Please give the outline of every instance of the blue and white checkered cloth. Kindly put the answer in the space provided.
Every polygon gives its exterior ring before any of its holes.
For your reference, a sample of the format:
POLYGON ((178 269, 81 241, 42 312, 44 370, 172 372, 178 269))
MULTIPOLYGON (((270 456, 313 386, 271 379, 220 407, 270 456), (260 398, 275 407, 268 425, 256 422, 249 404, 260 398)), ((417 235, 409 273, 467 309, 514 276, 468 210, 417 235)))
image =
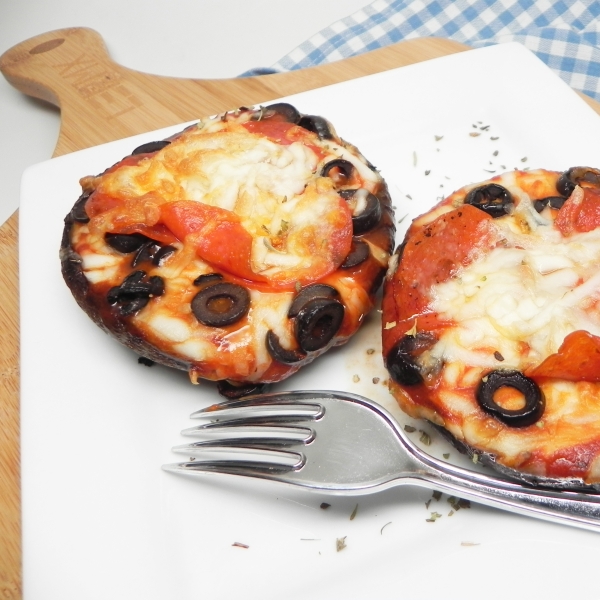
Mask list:
POLYGON ((519 42, 534 53, 573 88, 600 101, 600 0, 377 0, 353 14, 335 23, 311 37, 270 68, 253 70, 243 75, 292 70, 332 62, 404 40, 433 36, 451 39, 475 47, 511 41, 519 42))

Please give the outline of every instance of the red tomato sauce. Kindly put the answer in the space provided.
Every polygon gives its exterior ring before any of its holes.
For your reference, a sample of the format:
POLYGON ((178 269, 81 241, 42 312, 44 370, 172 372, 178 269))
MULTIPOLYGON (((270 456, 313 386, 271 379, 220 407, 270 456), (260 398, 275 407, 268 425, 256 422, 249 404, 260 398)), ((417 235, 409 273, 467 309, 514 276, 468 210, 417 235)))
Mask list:
POLYGON ((323 159, 325 155, 324 150, 314 143, 318 139, 317 135, 303 128, 288 122, 271 118, 257 121, 249 121, 243 124, 244 128, 253 133, 262 135, 275 142, 282 145, 289 145, 298 141, 312 150, 316 155, 319 161, 323 159))

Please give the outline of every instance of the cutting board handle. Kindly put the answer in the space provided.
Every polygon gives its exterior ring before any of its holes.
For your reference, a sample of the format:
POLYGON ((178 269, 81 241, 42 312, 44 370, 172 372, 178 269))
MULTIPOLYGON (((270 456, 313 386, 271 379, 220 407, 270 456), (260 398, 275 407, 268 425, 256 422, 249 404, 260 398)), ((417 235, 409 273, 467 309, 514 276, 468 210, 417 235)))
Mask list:
POLYGON ((136 71, 122 66, 113 61, 100 34, 89 28, 69 28, 45 33, 22 42, 0 55, 0 71, 14 87, 26 94, 49 102, 59 107, 61 112, 61 127, 54 156, 140 133, 193 120, 243 105, 263 103, 273 99, 371 73, 464 50, 465 46, 446 40, 426 38, 407 41, 331 64, 283 73, 245 78, 219 79, 186 79, 160 76, 136 71))
POLYGON ((60 107, 62 96, 71 94, 73 90, 81 94, 91 90, 104 82, 108 83, 115 68, 120 68, 111 61, 102 37, 93 30, 85 28, 72 28, 48 32, 29 39, 13 47, 0 56, 0 69, 8 81, 16 88, 26 94, 46 101, 60 107))
POLYGON ((110 57, 103 39, 96 31, 86 28, 70 28, 45 33, 25 41, 6 51, 0 58, 0 71, 14 87, 26 94, 46 101, 61 108, 61 129, 55 155, 106 142, 196 118, 204 114, 194 110, 192 99, 202 92, 197 81, 162 77, 138 72, 118 65, 110 57), (184 96, 174 103, 172 94, 180 93, 184 96), (171 108, 176 103, 177 109, 171 108))

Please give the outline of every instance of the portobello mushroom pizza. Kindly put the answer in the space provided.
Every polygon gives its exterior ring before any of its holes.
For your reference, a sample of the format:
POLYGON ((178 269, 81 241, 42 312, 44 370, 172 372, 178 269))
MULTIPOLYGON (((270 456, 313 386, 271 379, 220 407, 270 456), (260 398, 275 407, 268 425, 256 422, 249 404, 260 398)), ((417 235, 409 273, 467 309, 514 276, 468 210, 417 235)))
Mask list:
POLYGON ((567 488, 600 489, 600 170, 576 166, 563 173, 541 170, 510 172, 458 190, 412 223, 403 242, 391 260, 383 298, 383 351, 392 393, 406 414, 431 421, 461 449, 483 463, 530 483, 567 488))
POLYGON ((98 325, 147 359, 189 372, 192 383, 201 378, 222 382, 222 388, 242 393, 256 384, 282 380, 332 347, 348 341, 373 306, 375 295, 382 282, 393 247, 395 229, 389 193, 382 177, 354 146, 342 140, 328 121, 321 117, 301 114, 291 105, 282 103, 260 108, 243 108, 205 119, 169 139, 143 145, 98 176, 82 177, 82 194, 66 218, 61 250, 62 273, 77 302, 98 325))

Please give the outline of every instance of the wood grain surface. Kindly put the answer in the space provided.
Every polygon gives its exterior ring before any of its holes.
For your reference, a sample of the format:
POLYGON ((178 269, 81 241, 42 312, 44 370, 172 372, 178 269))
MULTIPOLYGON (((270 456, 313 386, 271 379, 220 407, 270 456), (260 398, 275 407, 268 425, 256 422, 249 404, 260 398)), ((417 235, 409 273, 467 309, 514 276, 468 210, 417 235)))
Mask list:
MULTIPOLYGON (((0 56, 0 70, 10 83, 25 94, 47 101, 59 107, 61 112, 61 126, 54 156, 179 123, 240 106, 265 102, 279 97, 466 50, 465 46, 443 39, 425 38, 406 41, 335 63, 292 72, 247 78, 220 80, 198 80, 162 77, 130 70, 112 61, 99 34, 90 29, 72 28, 47 33, 23 42, 0 56)), ((18 217, 16 212, 0 229, 0 329, 1 333, 0 357, 0 598, 12 600, 22 598, 19 459, 19 342, 17 237, 18 217)), ((584 96, 587 102, 600 114, 600 104, 584 96)))

